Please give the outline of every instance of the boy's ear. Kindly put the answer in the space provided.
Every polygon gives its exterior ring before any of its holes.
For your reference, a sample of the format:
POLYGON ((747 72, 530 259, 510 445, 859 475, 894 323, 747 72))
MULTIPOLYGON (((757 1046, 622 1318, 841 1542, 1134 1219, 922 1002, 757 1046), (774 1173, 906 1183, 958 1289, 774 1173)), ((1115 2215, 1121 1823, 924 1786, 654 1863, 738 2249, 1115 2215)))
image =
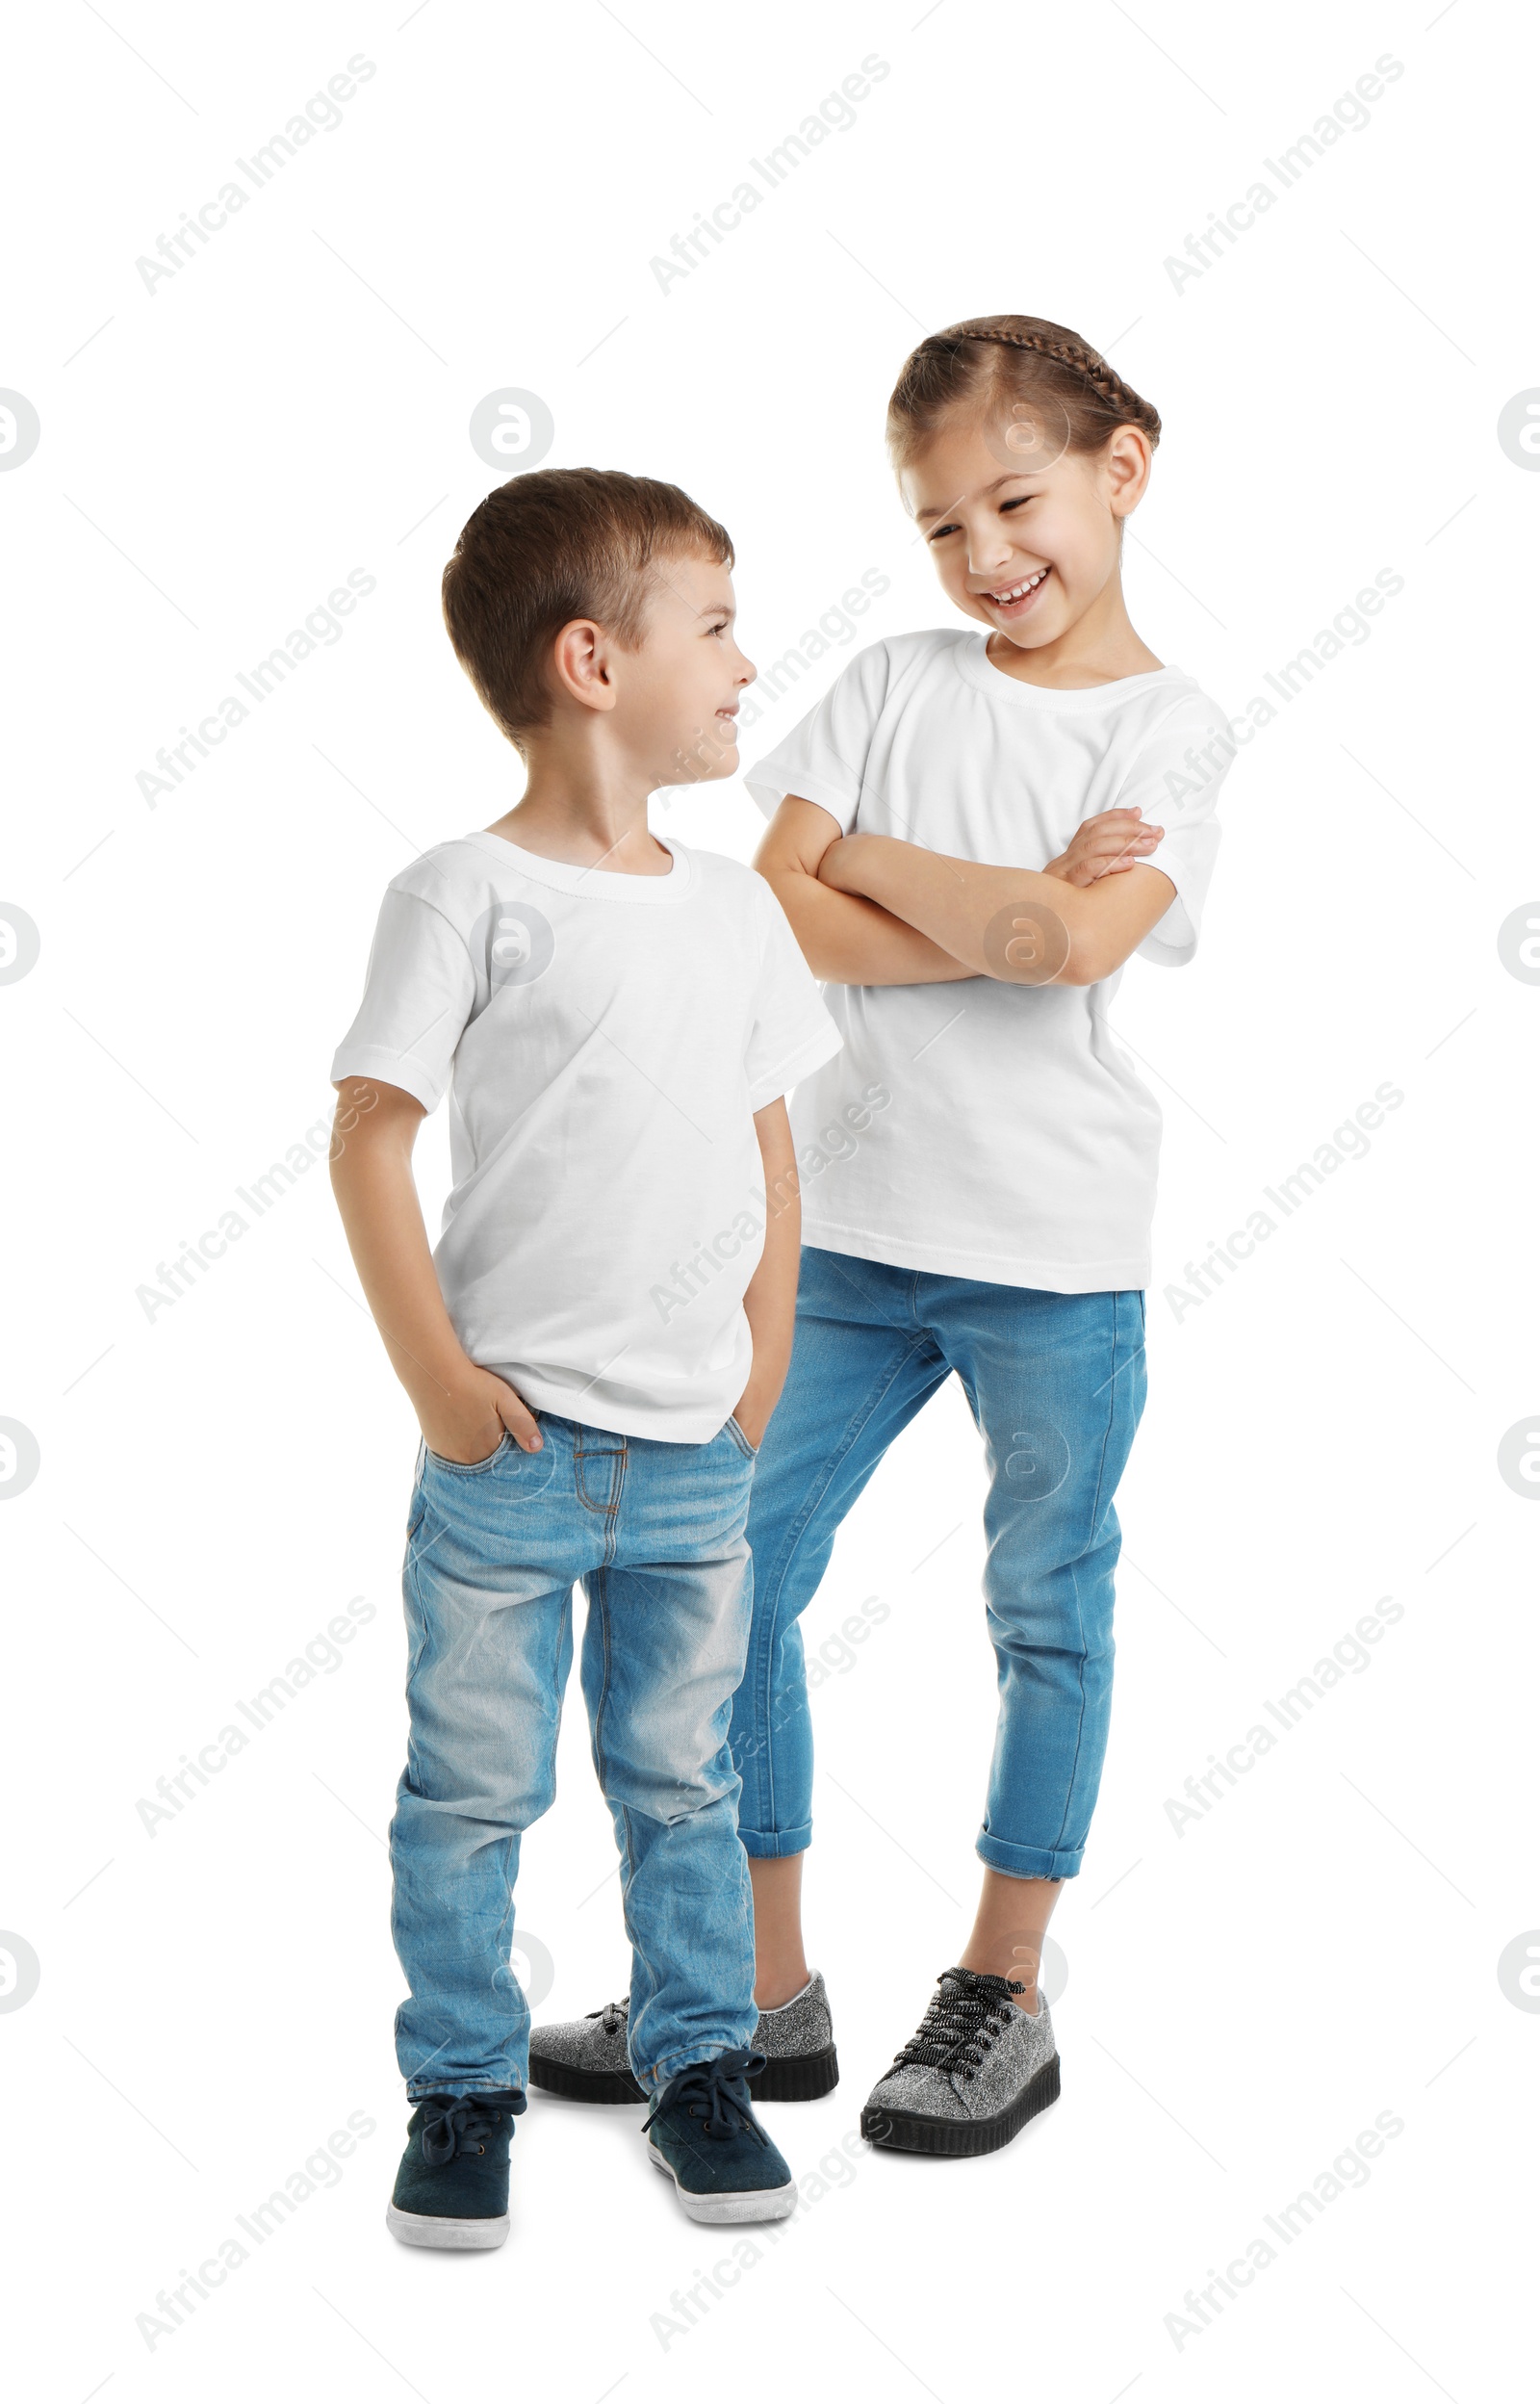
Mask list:
POLYGON ((579 619, 563 626, 551 650, 551 670, 557 692, 591 710, 607 711, 614 708, 617 696, 608 666, 610 638, 603 628, 594 621, 579 619))

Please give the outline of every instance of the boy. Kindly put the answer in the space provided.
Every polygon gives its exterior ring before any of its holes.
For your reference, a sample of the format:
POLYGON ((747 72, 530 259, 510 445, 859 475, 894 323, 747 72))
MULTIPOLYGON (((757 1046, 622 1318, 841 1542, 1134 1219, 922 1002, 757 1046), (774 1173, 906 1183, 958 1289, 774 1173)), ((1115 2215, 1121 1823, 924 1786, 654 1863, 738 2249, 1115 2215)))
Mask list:
POLYGON ((525 798, 490 828, 437 846, 392 882, 381 910, 362 1006, 331 1067, 341 1096, 332 1178, 361 1283, 422 1429, 405 1562, 410 1740, 392 1829, 393 1933, 411 1994, 397 2015, 398 2058, 414 2109, 387 2222, 405 2243, 494 2247, 507 2235, 508 2140, 526 2103, 529 2010, 508 1964, 520 1834, 550 1806, 577 1579, 588 1598, 581 1675, 597 1771, 615 1823, 632 1966, 629 2069, 652 2106, 649 2151, 697 2220, 784 2217, 797 2200, 787 2165, 754 2115, 746 2081, 757 2073, 751 1897, 727 1734, 753 1599, 744 1532, 755 1451, 786 1374, 801 1224, 784 1092, 840 1047, 778 902, 751 868, 650 834, 646 800, 656 788, 733 773, 737 702, 756 672, 735 644, 728 534, 673 485, 573 469, 514 478, 474 512, 444 576, 445 622, 477 694, 528 768, 525 798), (453 1183, 436 1254, 430 1254, 409 1165, 417 1126, 449 1088, 453 1183))

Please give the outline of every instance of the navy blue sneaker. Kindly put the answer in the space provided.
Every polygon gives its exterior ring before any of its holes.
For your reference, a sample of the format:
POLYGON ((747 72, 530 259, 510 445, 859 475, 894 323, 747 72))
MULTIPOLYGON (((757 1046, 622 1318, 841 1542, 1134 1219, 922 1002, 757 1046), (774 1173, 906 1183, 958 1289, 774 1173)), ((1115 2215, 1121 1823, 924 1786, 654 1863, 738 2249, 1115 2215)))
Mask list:
POLYGON ((787 2163, 754 2115, 747 2080, 763 2068, 764 2055, 741 2047, 681 2070, 660 2092, 644 2126, 654 2165, 672 2178, 686 2213, 698 2222, 720 2223, 775 2220, 789 2216, 796 2208, 798 2193, 787 2163))
POLYGON ((509 2149, 515 2117, 526 2108, 526 2096, 514 2090, 492 2090, 462 2096, 431 2095, 419 2102, 409 2123, 408 2138, 387 2212, 387 2227, 404 2243, 422 2247, 466 2250, 500 2247, 508 2233, 509 2149))

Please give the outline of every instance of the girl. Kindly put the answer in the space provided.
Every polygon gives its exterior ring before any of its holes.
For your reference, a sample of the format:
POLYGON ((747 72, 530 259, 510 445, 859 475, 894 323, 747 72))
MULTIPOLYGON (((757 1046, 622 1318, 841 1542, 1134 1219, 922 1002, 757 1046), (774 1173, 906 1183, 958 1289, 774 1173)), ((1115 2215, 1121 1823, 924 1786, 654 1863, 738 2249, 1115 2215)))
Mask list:
MULTIPOLYGON (((1135 633, 1120 587, 1121 529, 1146 491, 1159 417, 1078 335, 1038 318, 1008 315, 966 321, 918 345, 888 404, 887 438, 901 495, 952 604, 970 624, 883 640, 855 658, 824 699, 745 781, 771 823, 756 863, 779 896, 844 1036, 844 1049, 796 1090, 791 1114, 802 1176, 804 1240, 791 1372, 758 1453, 747 1534, 754 1560, 755 1615, 731 1733, 756 1903, 760 2095, 821 2094, 837 2076, 827 1998, 802 1952, 799 1876, 811 1833, 811 1744, 799 1617, 817 1589, 840 1523, 896 1435, 954 1371, 983 1437, 988 1471, 986 1612, 998 1665, 999 1719, 978 1849, 984 1883, 972 1932, 861 2115, 872 2142, 933 2155, 982 2154, 1005 2143, 1059 2091, 1059 2057, 1036 1973, 1060 1883, 1079 1873, 1107 1742, 1118 1529, 1113 1499, 1144 1402, 1144 1309, 1161 1114, 1108 1030, 1106 1013, 1131 952, 1172 967, 1192 958, 1218 841, 1213 806, 1233 751, 1222 712, 1135 633)), ((547 2037, 569 2093, 589 2092, 623 2005, 547 2037)))

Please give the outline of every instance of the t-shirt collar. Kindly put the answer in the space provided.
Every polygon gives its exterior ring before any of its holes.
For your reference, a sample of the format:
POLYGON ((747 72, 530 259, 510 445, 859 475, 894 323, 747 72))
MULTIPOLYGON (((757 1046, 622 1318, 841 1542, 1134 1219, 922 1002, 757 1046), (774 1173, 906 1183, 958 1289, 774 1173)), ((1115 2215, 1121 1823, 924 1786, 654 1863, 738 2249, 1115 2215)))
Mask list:
POLYGON ((659 836, 655 838, 673 857, 673 867, 667 875, 637 875, 552 860, 526 850, 485 829, 471 833, 466 840, 506 868, 530 882, 588 899, 657 905, 679 901, 692 882, 693 865, 689 850, 676 839, 659 836))
POLYGON ((956 657, 960 672, 969 682, 1005 706, 1070 712, 1104 710, 1164 684, 1187 681, 1184 671, 1172 665, 1091 686, 1076 688, 1053 688, 1027 683, 997 668, 988 656, 988 634, 967 634, 960 638, 956 657))

